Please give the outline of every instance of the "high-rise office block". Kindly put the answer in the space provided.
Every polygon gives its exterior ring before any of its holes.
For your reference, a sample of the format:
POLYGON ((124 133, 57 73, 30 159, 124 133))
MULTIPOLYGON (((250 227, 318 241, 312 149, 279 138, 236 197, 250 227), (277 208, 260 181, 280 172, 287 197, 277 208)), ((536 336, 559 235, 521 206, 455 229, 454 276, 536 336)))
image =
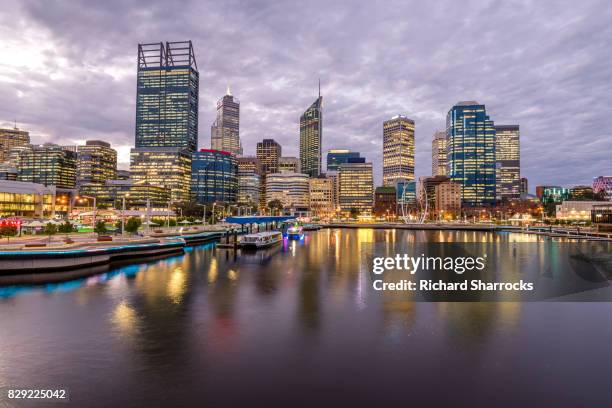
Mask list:
POLYGON ((373 215, 376 217, 383 217, 387 218, 396 216, 397 208, 397 194, 395 186, 380 186, 376 188, 374 194, 374 200, 373 215))
POLYGON ((274 173, 267 175, 266 179, 265 198, 265 202, 268 203, 273 200, 279 200, 282 204, 284 209, 288 212, 293 214, 300 213, 304 213, 308 212, 309 206, 309 194, 310 188, 308 175, 297 173, 274 173))
POLYGON ((415 126, 414 121, 404 116, 398 115, 383 123, 383 186, 393 186, 396 180, 401 179, 414 180, 414 132, 415 126))
POLYGON ((495 132, 494 123, 487 114, 485 106, 472 101, 458 103, 450 109, 447 115, 447 174, 451 180, 462 185, 462 203, 468 206, 479 206, 494 205, 496 201, 496 185, 495 132))
POLYGON ((279 159, 282 153, 281 145, 272 139, 265 139, 261 142, 258 142, 256 148, 256 157, 260 160, 263 174, 276 173, 278 172, 278 167, 279 159))
POLYGON ((317 216, 323 218, 332 216, 335 210, 335 206, 334 202, 335 196, 335 179, 322 176, 310 178, 310 209, 313 216, 317 216))
POLYGON ((21 130, 16 127, 12 129, 0 129, 0 162, 4 162, 8 160, 10 150, 14 147, 24 147, 30 145, 30 141, 29 132, 21 130))
POLYGON ((229 152, 209 149, 203 149, 192 154, 191 189, 193 195, 198 203, 203 204, 218 202, 219 203, 236 203, 238 185, 237 178, 237 164, 235 155, 229 152))
POLYGON ((349 159, 359 158, 361 153, 352 151, 345 149, 330 149, 327 154, 327 171, 339 171, 340 164, 348 162, 349 159))
POLYGON ((524 177, 523 176, 520 180, 520 192, 522 198, 528 194, 528 179, 524 177))
POLYGON ((365 160, 354 159, 340 165, 339 178, 339 206, 342 212, 363 215, 371 214, 373 203, 374 194, 373 183, 373 172, 372 163, 365 163, 365 160))
POLYGON ((109 143, 95 140, 88 140, 85 145, 77 146, 77 184, 90 183, 103 183, 109 180, 117 179, 117 154, 116 150, 112 149, 109 143))
POLYGON ((505 199, 520 199, 520 134, 519 125, 495 125, 496 143, 495 142, 496 173, 496 194, 498 200, 505 199))
POLYGON ((174 201, 189 201, 191 174, 191 155, 187 149, 167 147, 162 147, 152 148, 148 148, 136 148, 131 150, 131 164, 130 166, 132 179, 136 183, 146 183, 156 186, 165 187, 171 191, 171 199, 174 201))
POLYGON ((322 98, 319 92, 319 96, 315 101, 300 117, 300 162, 301 172, 313 177, 321 175, 321 160, 322 155, 321 151, 322 143, 322 98))
POLYGON ((148 44, 138 44, 138 67, 137 84, 135 148, 160 147, 186 148, 190 153, 197 150, 198 140, 198 120, 199 76, 193 48, 191 41, 148 44))
POLYGON ((260 200, 260 196, 262 175, 261 163, 259 159, 255 157, 239 157, 237 160, 237 178, 238 184, 237 203, 241 205, 257 206, 260 200))
POLYGON ((446 131, 436 131, 433 136, 432 143, 432 176, 441 176, 446 175, 447 168, 446 145, 446 131))
POLYGON ((18 177, 20 181, 42 184, 46 186, 53 186, 70 189, 75 187, 76 183, 76 165, 77 157, 76 153, 65 150, 60 146, 52 144, 46 144, 41 146, 30 146, 19 151, 17 168, 19 172, 18 177))
POLYGON ((285 172, 300 173, 300 162, 298 158, 294 157, 280 157, 278 163, 278 172, 285 172))
POLYGON ((242 155, 243 151, 239 134, 240 112, 240 102, 233 97, 228 86, 227 93, 217 103, 217 108, 216 119, 211 128, 211 149, 216 150, 229 152, 237 156, 242 155))

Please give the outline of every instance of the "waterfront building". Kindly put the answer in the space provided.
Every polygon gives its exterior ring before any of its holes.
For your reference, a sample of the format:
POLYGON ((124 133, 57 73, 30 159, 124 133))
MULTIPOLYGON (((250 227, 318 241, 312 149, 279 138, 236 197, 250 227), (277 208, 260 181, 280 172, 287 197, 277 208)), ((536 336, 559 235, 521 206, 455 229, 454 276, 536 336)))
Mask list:
POLYGON ((565 188, 558 186, 543 186, 542 192, 541 199, 543 203, 561 203, 562 201, 569 200, 570 196, 570 188, 565 188))
POLYGON ((126 209, 147 209, 147 199, 150 210, 157 209, 167 209, 170 202, 170 190, 164 187, 156 186, 143 182, 135 182, 129 178, 122 180, 108 180, 103 183, 85 183, 81 185, 79 190, 81 195, 96 197, 96 204, 101 207, 123 209, 123 201, 124 197, 126 209))
POLYGON ((432 176, 441 176, 446 175, 447 167, 446 139, 446 131, 436 131, 433 136, 432 141, 432 176))
POLYGON ((285 211, 291 214, 296 214, 307 215, 310 203, 309 202, 310 184, 308 175, 299 173, 272 173, 267 175, 266 179, 265 196, 265 203, 267 204, 273 200, 279 200, 282 204, 285 211))
POLYGON ((461 186, 460 184, 448 181, 449 182, 443 182, 435 186, 435 210, 439 218, 442 219, 446 216, 455 216, 461 213, 461 186))
POLYGON ((319 96, 308 109, 304 112, 300 118, 300 164, 301 172, 315 178, 321 174, 321 165, 322 127, 322 97, 319 89, 319 96))
POLYGON ((191 188, 192 193, 198 203, 202 204, 213 203, 235 203, 237 198, 238 183, 237 178, 237 163, 235 155, 229 152, 210 149, 202 149, 192 155, 191 188))
POLYGON ((485 106, 472 101, 458 103, 450 109, 447 115, 447 174, 453 182, 461 183, 462 189, 462 204, 477 207, 496 204, 496 187, 495 132, 494 123, 487 114, 485 106))
POLYGON ((169 189, 171 192, 171 199, 174 201, 189 201, 191 174, 191 155, 187 149, 167 147, 160 147, 154 148, 148 147, 146 148, 135 148, 131 150, 131 174, 132 178, 135 183, 144 183, 169 189))
POLYGON ((383 186, 393 186, 396 180, 401 179, 410 180, 414 180, 414 160, 415 146, 414 142, 415 138, 415 125, 414 121, 402 115, 398 115, 383 123, 383 186))
MULTIPOLYGON (((404 205, 412 207, 415 207, 417 203, 417 189, 416 182, 412 180, 404 180, 400 179, 395 182, 396 197, 396 201, 398 206, 404 205)), ((402 211, 398 211, 399 214, 402 211)))
POLYGON ((211 128, 211 149, 228 152, 238 156, 243 154, 242 146, 239 134, 240 112, 240 102, 233 97, 228 86, 226 93, 217 103, 217 108, 216 119, 211 128))
POLYGON ((241 205, 256 206, 259 204, 261 187, 262 167, 259 159, 251 156, 237 158, 237 180, 238 184, 237 197, 237 203, 241 205))
POLYGON ((88 140, 85 145, 77 146, 77 184, 86 183, 103 183, 107 180, 112 180, 117 178, 117 151, 111 148, 109 143, 96 140, 88 140))
POLYGON ((59 188, 71 189, 75 187, 76 183, 76 153, 64 149, 60 146, 52 144, 46 144, 39 146, 31 146, 16 150, 11 150, 18 152, 14 160, 17 161, 16 166, 19 172, 17 180, 21 181, 42 184, 46 186, 55 186, 59 188))
POLYGON ((496 190, 497 200, 507 199, 510 200, 519 199, 521 194, 520 187, 520 130, 519 125, 495 125, 495 134, 496 140, 495 144, 496 174, 496 190))
POLYGON ((395 218, 397 209, 397 194, 395 186, 380 186, 376 188, 374 194, 374 200, 373 215, 376 217, 395 218))
POLYGON ((256 157, 260 160, 262 168, 262 174, 265 175, 271 173, 278 173, 279 171, 278 164, 279 166, 279 158, 281 157, 282 151, 281 145, 277 143, 274 139, 265 139, 261 142, 258 142, 256 148, 256 157))
POLYGON ((6 162, 2 163, 0 163, 0 180, 9 180, 16 181, 19 173, 16 167, 12 166, 10 163, 6 162))
POLYGON ((30 141, 29 132, 21 130, 16 127, 15 128, 9 129, 0 128, 0 163, 4 162, 8 160, 10 150, 15 147, 25 147, 29 145, 30 141))
POLYGON ((310 210, 312 215, 322 218, 332 217, 336 209, 335 203, 336 191, 335 193, 336 185, 335 180, 336 179, 324 176, 310 178, 310 210))
POLYGON ((347 215, 370 215, 372 210, 374 194, 373 187, 373 172, 372 163, 366 163, 364 158, 360 159, 351 159, 346 163, 340 164, 339 179, 339 206, 341 211, 347 215))
POLYGON ((52 185, 47 186, 37 183, 15 181, 13 180, 0 180, 0 217, 13 217, 44 218, 53 216, 56 193, 56 188, 52 185))
POLYGON ((603 203, 600 201, 582 201, 566 200, 556 206, 555 218, 559 220, 576 221, 589 221, 591 218, 591 211, 597 206, 603 203))
POLYGON ((586 185, 580 185, 569 188, 569 200, 579 200, 577 201, 593 200, 594 196, 593 187, 586 185))
POLYGON ((528 179, 524 177, 523 176, 520 180, 520 190, 521 198, 525 197, 528 193, 529 195, 528 188, 528 179))
POLYGON ((347 163, 349 159, 360 158, 360 153, 352 151, 345 149, 329 149, 327 155, 327 163, 326 168, 328 172, 333 171, 339 171, 339 166, 343 163, 347 163))
POLYGON ((199 75, 193 48, 191 41, 138 44, 138 59, 135 145, 137 149, 156 147, 187 149, 189 153, 196 152, 198 144, 198 121, 199 75))
POLYGON ((278 172, 283 172, 300 173, 300 162, 298 158, 294 157, 280 157, 278 161, 278 172))
POLYGON ((598 231, 612 231, 612 204, 599 202, 597 205, 594 205, 591 211, 591 221, 598 231))
POLYGON ((612 176, 601 176, 594 178, 592 186, 594 194, 598 194, 599 195, 606 200, 612 201, 612 176))
POLYGON ((435 212, 436 204, 436 187, 440 184, 449 182, 450 178, 447 176, 434 176, 432 177, 422 177, 419 179, 418 192, 418 198, 420 202, 421 206, 425 207, 425 200, 427 200, 427 206, 429 214, 435 212))

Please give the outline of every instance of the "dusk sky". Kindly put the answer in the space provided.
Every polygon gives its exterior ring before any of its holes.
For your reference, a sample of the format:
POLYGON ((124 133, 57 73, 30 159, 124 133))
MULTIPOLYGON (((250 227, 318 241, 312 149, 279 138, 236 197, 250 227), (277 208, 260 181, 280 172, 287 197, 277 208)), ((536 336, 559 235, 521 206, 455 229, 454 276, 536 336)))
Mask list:
POLYGON ((81 144, 87 139, 109 140, 119 152, 120 168, 129 167, 129 150, 134 144, 137 44, 143 42, 193 40, 200 77, 199 147, 210 147, 210 127, 215 115, 215 104, 229 86, 241 103, 240 133, 246 154, 254 154, 256 141, 272 137, 283 145, 283 155, 298 156, 300 114, 316 99, 319 76, 324 100, 323 149, 346 148, 359 151, 375 164, 377 183, 381 182, 382 121, 400 113, 416 121, 416 176, 431 175, 431 139, 435 130, 444 128, 447 110, 457 101, 474 100, 484 104, 496 124, 520 124, 521 130, 522 175, 528 177, 531 192, 537 184, 590 184, 595 175, 612 175, 612 11, 609 1, 510 1, 360 2, 323 1, 301 2, 255 1, 176 2, 164 1, 0 1, 0 126, 18 126, 30 132, 33 143, 81 144))

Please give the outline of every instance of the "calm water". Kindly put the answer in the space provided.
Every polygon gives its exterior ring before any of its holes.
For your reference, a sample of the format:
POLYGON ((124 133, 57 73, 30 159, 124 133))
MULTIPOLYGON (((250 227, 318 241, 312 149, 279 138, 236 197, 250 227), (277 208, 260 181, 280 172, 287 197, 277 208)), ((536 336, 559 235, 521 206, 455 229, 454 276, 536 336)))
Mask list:
POLYGON ((447 403, 457 405, 459 399, 468 398, 474 405, 599 406, 612 404, 610 381, 612 370, 612 302, 537 302, 441 303, 412 301, 371 290, 370 272, 363 267, 361 249, 368 242, 402 241, 413 242, 434 241, 537 240, 528 236, 464 232, 429 232, 354 230, 324 230, 310 234, 301 242, 292 241, 274 249, 234 257, 209 245, 192 248, 183 256, 125 267, 79 281, 45 287, 4 289, 0 291, 0 387, 69 387, 73 404, 83 407, 136 406, 267 406, 392 404, 398 406, 447 403))

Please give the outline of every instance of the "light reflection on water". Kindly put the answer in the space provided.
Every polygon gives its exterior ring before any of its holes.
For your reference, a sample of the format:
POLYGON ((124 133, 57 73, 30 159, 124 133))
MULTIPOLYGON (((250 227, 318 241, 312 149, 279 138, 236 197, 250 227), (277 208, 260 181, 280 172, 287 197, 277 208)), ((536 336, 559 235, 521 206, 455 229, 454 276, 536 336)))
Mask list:
POLYGON ((434 384, 442 384, 450 396, 472 391, 477 383, 480 398, 495 397, 500 389, 517 391, 504 394, 508 401, 521 402, 522 390, 528 389, 533 403, 550 401, 550 390, 559 390, 562 383, 566 402, 603 402, 602 395, 588 390, 604 389, 609 367, 605 358, 612 335, 611 303, 524 303, 516 302, 440 303, 414 302, 409 293, 404 296, 371 291, 370 272, 361 258, 372 242, 494 242, 500 245, 543 241, 540 260, 556 256, 543 238, 530 235, 473 232, 327 229, 309 234, 301 241, 286 240, 271 249, 236 254, 209 245, 189 248, 186 254, 153 262, 120 267, 113 271, 60 284, 0 288, 0 385, 55 384, 70 387, 72 400, 82 406, 104 406, 111 394, 115 406, 151 405, 163 398, 177 406, 219 402, 218 406, 257 401, 261 403, 298 398, 303 402, 333 394, 342 401, 393 400, 410 390, 409 402, 444 402, 443 396, 426 392, 434 384), (581 353, 573 352, 586 333, 592 335, 581 353))

